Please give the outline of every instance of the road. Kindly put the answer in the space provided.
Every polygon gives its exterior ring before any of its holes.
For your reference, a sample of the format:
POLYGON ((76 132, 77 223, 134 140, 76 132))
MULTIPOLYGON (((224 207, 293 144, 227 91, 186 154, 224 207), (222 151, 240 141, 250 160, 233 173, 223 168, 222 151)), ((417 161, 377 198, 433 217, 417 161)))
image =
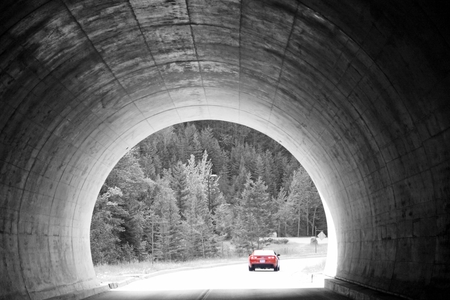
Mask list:
POLYGON ((323 289, 323 279, 321 275, 303 272, 305 266, 317 263, 324 258, 309 258, 305 259, 294 259, 282 260, 280 272, 275 272, 271 270, 257 270, 253 272, 249 272, 246 264, 222 266, 183 271, 165 274, 134 282, 128 285, 103 294, 90 297, 89 300, 123 299, 182 299, 186 300, 223 299, 348 299, 323 289))

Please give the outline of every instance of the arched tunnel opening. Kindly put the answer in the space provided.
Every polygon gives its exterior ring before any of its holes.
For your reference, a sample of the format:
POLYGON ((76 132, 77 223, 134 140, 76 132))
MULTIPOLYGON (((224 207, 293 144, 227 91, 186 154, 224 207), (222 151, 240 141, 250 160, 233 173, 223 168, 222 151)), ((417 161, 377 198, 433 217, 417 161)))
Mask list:
POLYGON ((450 283, 449 244, 450 107, 449 100, 450 38, 446 29, 449 12, 447 4, 419 0, 406 2, 364 1, 186 1, 73 1, 69 0, 15 1, 5 0, 0 5, 0 267, 0 297, 16 299, 45 299, 97 288, 89 247, 89 226, 96 195, 109 172, 123 154, 146 136, 175 123, 208 119, 234 122, 256 129, 275 139, 296 157, 312 177, 334 221, 338 251, 336 279, 403 297, 445 299, 450 283))
MULTIPOLYGON (((97 277, 102 283, 114 286, 136 277, 150 277, 169 270, 210 266, 237 264, 247 269, 249 256, 254 250, 263 249, 277 253, 287 275, 272 282, 272 287, 286 287, 289 280, 296 287, 323 286, 323 274, 334 277, 337 257, 333 223, 329 225, 333 236, 329 237, 326 215, 323 202, 309 175, 299 163, 286 149, 269 137, 247 127, 232 123, 208 120, 178 124, 165 128, 144 139, 125 154, 109 174, 98 195, 92 218, 90 233, 92 258, 97 277), (326 269, 327 255, 331 258, 326 269)), ((180 282, 186 282, 189 288, 202 282, 203 287, 217 286, 216 280, 222 282, 221 287, 228 289, 239 287, 250 278, 232 276, 218 272, 201 280, 190 275, 171 288, 179 288, 180 282)), ((155 286, 152 281, 144 286, 155 286)), ((157 284, 159 289, 168 285, 157 284)))

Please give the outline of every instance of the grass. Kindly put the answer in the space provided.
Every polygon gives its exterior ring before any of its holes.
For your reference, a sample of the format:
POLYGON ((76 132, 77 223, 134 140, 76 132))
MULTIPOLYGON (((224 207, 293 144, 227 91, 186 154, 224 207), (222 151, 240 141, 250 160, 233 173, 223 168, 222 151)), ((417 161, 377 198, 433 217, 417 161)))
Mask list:
POLYGON ((316 273, 321 273, 324 271, 326 262, 326 258, 323 258, 317 263, 305 266, 302 270, 303 273, 311 274, 316 273))
POLYGON ((328 244, 319 242, 316 246, 309 243, 309 238, 289 238, 289 242, 286 244, 273 244, 267 245, 263 248, 274 250, 276 253, 280 253, 282 257, 291 258, 296 258, 301 257, 307 255, 326 255, 327 253, 328 244))
POLYGON ((215 265, 223 263, 240 262, 245 262, 247 258, 235 256, 237 257, 219 258, 213 258, 197 259, 189 261, 169 261, 165 262, 161 261, 152 263, 151 261, 124 263, 113 265, 98 265, 94 267, 98 279, 103 283, 118 282, 133 277, 140 277, 144 275, 166 270, 187 268, 194 267, 201 265, 203 266, 210 265, 215 265))
MULTIPOLYGON (((224 244, 222 251, 225 257, 198 259, 184 262, 182 261, 172 261, 164 262, 160 261, 152 263, 151 261, 124 263, 113 265, 98 265, 94 267, 98 280, 103 283, 117 282, 134 277, 140 277, 144 275, 166 270, 187 268, 199 266, 213 265, 247 262, 247 255, 241 256, 233 255, 234 251, 234 247, 229 242, 224 244)), ((327 252, 327 240, 319 241, 317 248, 310 244, 310 238, 288 238, 289 242, 285 244, 279 244, 275 243, 264 245, 263 249, 271 249, 280 254, 282 258, 299 258, 311 255, 324 256, 327 252)), ((312 273, 321 272, 325 264, 325 259, 320 264, 307 267, 307 272, 312 273)))

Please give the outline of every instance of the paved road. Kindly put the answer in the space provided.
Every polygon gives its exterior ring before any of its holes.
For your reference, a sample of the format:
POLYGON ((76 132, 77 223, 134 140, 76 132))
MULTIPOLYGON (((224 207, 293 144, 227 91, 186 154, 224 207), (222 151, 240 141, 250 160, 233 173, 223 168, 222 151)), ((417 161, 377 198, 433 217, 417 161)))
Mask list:
POLYGON ((183 299, 187 300, 224 299, 348 299, 323 289, 323 278, 316 273, 311 281, 311 274, 303 271, 306 265, 316 263, 324 258, 310 258, 303 259, 282 260, 281 269, 278 273, 271 270, 258 270, 250 272, 245 264, 216 267, 184 271, 166 274, 135 282, 121 288, 89 298, 89 300, 124 299, 183 299))

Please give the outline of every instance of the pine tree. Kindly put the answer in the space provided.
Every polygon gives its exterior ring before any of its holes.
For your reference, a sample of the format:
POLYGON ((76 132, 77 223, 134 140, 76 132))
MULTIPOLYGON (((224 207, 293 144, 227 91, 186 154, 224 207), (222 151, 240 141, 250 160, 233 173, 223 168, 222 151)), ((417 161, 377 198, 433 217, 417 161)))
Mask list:
POLYGON ((277 196, 273 201, 277 207, 277 211, 274 214, 274 220, 276 223, 276 229, 278 237, 288 236, 288 228, 289 224, 294 217, 292 213, 294 211, 292 203, 288 201, 287 193, 282 187, 277 196))
POLYGON ((185 137, 188 142, 188 150, 190 154, 190 155, 194 155, 196 161, 197 161, 201 160, 203 153, 202 144, 201 146, 200 140, 199 133, 197 129, 194 124, 190 124, 186 126, 184 133, 185 133, 185 137))
POLYGON ((263 159, 259 153, 256 158, 256 167, 255 174, 256 178, 265 178, 266 176, 265 167, 263 159))
POLYGON ((260 177, 255 182, 248 176, 242 196, 239 203, 238 218, 240 220, 240 224, 245 227, 238 229, 241 233, 244 229, 246 237, 250 244, 251 249, 247 250, 253 250, 261 247, 261 239, 265 238, 274 231, 273 219, 272 216, 273 204, 270 200, 269 195, 267 192, 267 187, 260 177))
POLYGON ((230 200, 231 203, 235 203, 234 199, 238 199, 241 195, 245 187, 245 184, 247 180, 247 178, 251 177, 251 173, 246 169, 244 161, 242 159, 239 170, 238 174, 232 178, 232 182, 233 182, 231 187, 230 200))
POLYGON ((187 181, 188 182, 189 194, 188 208, 186 210, 186 221, 184 222, 185 234, 189 237, 187 242, 188 248, 188 257, 204 256, 208 256, 216 251, 213 237, 214 234, 213 229, 212 217, 208 207, 206 189, 205 187, 208 177, 211 173, 211 163, 208 159, 207 153, 205 152, 202 158, 202 160, 196 163, 194 155, 191 156, 186 167, 187 181))
POLYGON ((154 256, 165 261, 170 260, 177 259, 181 257, 182 250, 180 246, 182 243, 180 220, 180 216, 173 191, 170 187, 169 178, 162 178, 157 180, 157 191, 154 203, 152 207, 154 214, 151 221, 152 225, 153 243, 154 256))
POLYGON ((311 236, 315 236, 315 222, 318 216, 317 212, 320 208, 323 212, 323 207, 320 198, 313 182, 305 170, 301 167, 293 173, 292 181, 289 188, 289 192, 288 201, 293 208, 294 214, 291 218, 295 218, 292 222, 296 224, 295 236, 306 235, 311 236))
POLYGON ((212 163, 212 173, 218 174, 223 167, 226 161, 224 154, 221 149, 218 141, 214 136, 213 130, 208 126, 200 132, 200 141, 203 149, 207 152, 210 159, 212 163))
POLYGON ((186 209, 189 191, 187 184, 187 179, 185 169, 185 167, 179 160, 176 165, 172 169, 171 185, 170 186, 174 192, 176 203, 179 209, 179 213, 182 220, 186 219, 184 214, 186 209))
POLYGON ((232 232, 234 217, 232 207, 230 204, 226 203, 221 203, 217 208, 214 216, 213 217, 215 224, 215 229, 218 235, 222 237, 229 238, 233 237, 232 236, 232 232))
POLYGON ((124 213, 118 205, 122 194, 119 188, 107 188, 107 191, 99 196, 95 204, 94 210, 91 223, 91 252, 94 265, 107 263, 111 264, 120 259, 120 250, 118 234, 119 233, 124 230, 122 226, 124 220, 119 217, 124 213))

